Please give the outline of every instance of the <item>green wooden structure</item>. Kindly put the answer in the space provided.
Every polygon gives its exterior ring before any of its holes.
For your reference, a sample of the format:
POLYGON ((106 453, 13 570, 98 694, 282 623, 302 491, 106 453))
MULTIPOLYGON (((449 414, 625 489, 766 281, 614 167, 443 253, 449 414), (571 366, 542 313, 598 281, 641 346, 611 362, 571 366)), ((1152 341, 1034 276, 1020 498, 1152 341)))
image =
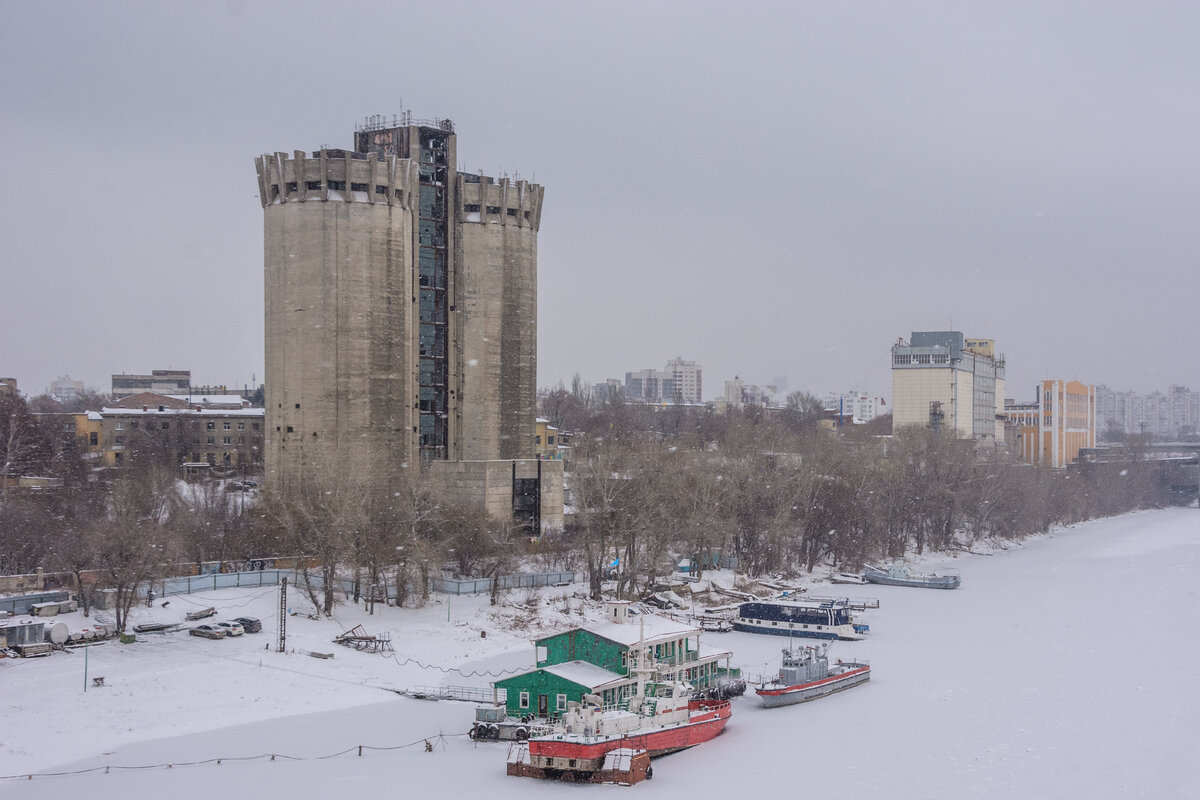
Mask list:
POLYGON ((516 717, 528 716, 553 718, 565 711, 567 702, 579 702, 583 694, 599 694, 605 706, 614 706, 633 693, 635 678, 629 674, 629 651, 640 644, 648 648, 664 679, 689 683, 701 689, 714 685, 727 677, 737 677, 740 671, 729 668, 729 651, 700 646, 700 629, 662 617, 644 616, 628 622, 623 608, 606 621, 564 631, 536 640, 537 657, 535 670, 494 682, 492 687, 505 690, 507 713, 516 717))

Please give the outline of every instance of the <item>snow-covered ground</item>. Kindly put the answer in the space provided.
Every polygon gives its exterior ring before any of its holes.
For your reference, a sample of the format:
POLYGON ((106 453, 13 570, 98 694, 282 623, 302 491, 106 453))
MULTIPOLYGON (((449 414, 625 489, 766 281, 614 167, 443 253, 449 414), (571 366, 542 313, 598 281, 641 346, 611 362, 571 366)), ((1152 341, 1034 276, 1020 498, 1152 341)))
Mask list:
MULTIPOLYGON (((472 742, 464 735, 474 714, 471 704, 404 698, 389 690, 439 684, 486 686, 487 680, 401 662, 411 659, 470 672, 526 668, 533 659, 532 636, 579 622, 582 602, 544 599, 540 615, 510 606, 493 609, 485 597, 452 597, 418 610, 380 608, 373 618, 354 606, 339 606, 335 620, 288 617, 289 654, 274 653, 277 589, 232 590, 171 598, 170 607, 139 610, 142 619, 178 620, 195 605, 216 605, 224 618, 247 614, 263 619, 265 632, 216 642, 174 633, 90 650, 88 675, 105 677, 105 687, 85 691, 82 652, 29 660, 0 659, 0 775, 85 769, 101 765, 137 766, 278 753, 299 759, 253 760, 0 781, 0 797, 62 796, 208 798, 256 789, 298 797, 336 793, 545 798, 567 792, 635 792, 648 797, 734 797, 746 789, 852 798, 1191 798, 1200 794, 1200 689, 1193 678, 1200 653, 1196 575, 1200 570, 1200 511, 1170 508, 1076 526, 994 555, 953 558, 964 587, 948 592, 873 586, 819 587, 812 591, 879 597, 882 607, 870 613, 871 639, 834 645, 831 655, 869 658, 874 671, 870 684, 813 703, 765 711, 752 695, 739 699, 725 733, 710 743, 657 761, 653 780, 632 789, 547 783, 504 776, 505 744, 472 742), (392 630, 396 660, 332 645, 333 634, 360 622, 371 632, 392 630), (307 657, 306 650, 335 653, 331 661, 307 657), (358 745, 405 748, 356 752, 358 745)), ((736 633, 704 637, 734 651, 736 663, 752 675, 776 670, 781 638, 736 633)), ((293 591, 292 610, 308 611, 308 603, 293 591)))

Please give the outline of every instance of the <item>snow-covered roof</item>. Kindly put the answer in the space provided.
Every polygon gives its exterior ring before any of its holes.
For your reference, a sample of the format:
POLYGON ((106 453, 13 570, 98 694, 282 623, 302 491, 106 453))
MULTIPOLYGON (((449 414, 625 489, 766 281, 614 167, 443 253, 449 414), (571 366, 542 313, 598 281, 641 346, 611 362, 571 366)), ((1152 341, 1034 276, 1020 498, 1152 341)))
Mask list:
POLYGON ((624 683, 630 680, 626 677, 585 661, 576 660, 559 664, 542 667, 542 670, 561 678, 594 690, 604 687, 610 683, 624 683))
POLYGON ((86 414, 88 420, 93 421, 98 421, 102 420, 101 412, 91 411, 87 411, 86 414))
POLYGON ((263 417, 266 409, 260 408, 210 408, 204 409, 186 408, 182 409, 168 408, 159 411, 157 406, 145 408, 102 408, 99 413, 104 416, 166 416, 191 415, 218 417, 242 416, 247 417, 263 417))
POLYGON ((732 656, 732 652, 720 647, 716 647, 701 643, 697 647, 698 659, 703 660, 714 658, 726 658, 732 656))
POLYGON ((584 626, 585 630, 614 642, 629 646, 635 645, 644 638, 645 644, 655 644, 698 634, 701 629, 654 615, 643 615, 623 623, 603 622, 594 623, 584 626))
POLYGON ((165 396, 175 399, 195 404, 224 404, 247 405, 250 403, 241 394, 211 394, 207 395, 185 394, 171 394, 165 396))

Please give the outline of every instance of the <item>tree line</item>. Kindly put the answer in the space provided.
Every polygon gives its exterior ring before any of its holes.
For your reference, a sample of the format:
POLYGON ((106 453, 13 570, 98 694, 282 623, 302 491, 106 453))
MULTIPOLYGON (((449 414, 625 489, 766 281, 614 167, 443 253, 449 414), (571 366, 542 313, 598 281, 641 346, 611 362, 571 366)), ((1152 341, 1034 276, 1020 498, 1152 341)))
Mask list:
POLYGON ((481 508, 438 496, 418 474, 315 472, 283 497, 266 488, 251 500, 215 481, 183 484, 172 461, 156 449, 132 444, 127 466, 97 474, 68 446, 32 435, 22 404, 0 403, 0 444, 4 463, 60 476, 63 486, 49 491, 9 490, 0 495, 0 574, 25 574, 38 569, 72 572, 79 586, 115 589, 118 627, 123 627, 141 584, 179 571, 180 563, 235 563, 278 556, 300 557, 304 565, 299 588, 325 614, 336 604, 335 578, 352 580, 354 597, 373 607, 385 595, 404 605, 425 602, 433 576, 494 577, 525 567, 574 570, 586 577, 589 595, 642 596, 686 557, 699 573, 735 558, 740 573, 766 575, 849 569, 913 552, 966 550, 986 538, 1018 539, 1069 523, 1167 503, 1153 462, 1134 460, 1128 468, 1054 471, 1031 468, 933 430, 911 429, 892 432, 886 419, 834 433, 820 428, 819 403, 810 395, 795 392, 781 410, 750 407, 721 414, 700 407, 627 405, 616 398, 597 404, 566 390, 545 396, 540 411, 573 432, 567 466, 568 523, 565 530, 531 539, 508 520, 491 519, 481 508))

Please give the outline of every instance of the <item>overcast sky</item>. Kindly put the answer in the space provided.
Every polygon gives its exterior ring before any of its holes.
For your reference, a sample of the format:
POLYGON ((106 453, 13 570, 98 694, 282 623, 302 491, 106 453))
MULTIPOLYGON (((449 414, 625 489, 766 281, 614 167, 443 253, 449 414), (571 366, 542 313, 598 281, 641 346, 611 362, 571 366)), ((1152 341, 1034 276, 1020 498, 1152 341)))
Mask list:
POLYGON ((786 375, 788 387, 820 393, 858 389, 890 397, 889 347, 914 330, 955 330, 994 341, 1007 359, 1009 396, 1032 401, 1034 382, 1053 376, 1148 392, 1179 383, 1200 390, 1197 343, 1200 182, 1200 5, 1178 2, 636 3, 425 2, 409 4, 17 2, 0 1, 0 133, 6 173, 0 208, 4 271, 0 292, 0 372, 34 395, 62 373, 107 392, 111 373, 190 368, 197 384, 249 385, 263 374, 262 217, 252 159, 263 152, 352 146, 354 125, 370 113, 452 118, 461 168, 534 179, 547 187, 539 243, 539 383, 597 381, 682 356, 702 363, 706 398, 736 374, 753 383, 786 375))

